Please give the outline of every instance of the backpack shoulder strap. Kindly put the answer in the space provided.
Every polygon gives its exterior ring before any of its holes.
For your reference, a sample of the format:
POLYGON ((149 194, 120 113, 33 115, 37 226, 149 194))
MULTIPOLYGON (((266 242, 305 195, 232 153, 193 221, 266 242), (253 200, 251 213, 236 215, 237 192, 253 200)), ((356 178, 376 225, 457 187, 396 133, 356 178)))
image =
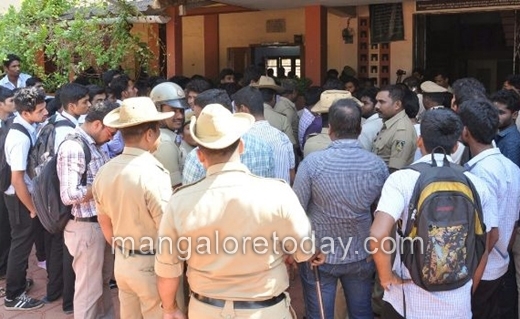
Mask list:
POLYGON ((84 171, 81 179, 81 183, 82 185, 86 185, 88 166, 91 160, 92 155, 87 141, 77 133, 75 133, 75 134, 67 136, 65 140, 65 141, 70 140, 74 141, 78 143, 79 143, 83 150, 85 157, 85 171, 84 171))
POLYGON ((11 123, 10 129, 14 129, 20 132, 21 132, 27 136, 31 143, 31 146, 33 142, 31 136, 26 128, 21 124, 17 123, 13 123, 12 125, 11 123))

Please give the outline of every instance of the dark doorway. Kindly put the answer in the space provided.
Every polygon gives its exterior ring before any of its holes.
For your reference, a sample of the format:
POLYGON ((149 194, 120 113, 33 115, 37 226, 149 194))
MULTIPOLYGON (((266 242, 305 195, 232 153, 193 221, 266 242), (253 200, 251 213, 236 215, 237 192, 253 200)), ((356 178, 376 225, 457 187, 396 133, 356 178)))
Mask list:
POLYGON ((424 67, 427 72, 427 79, 432 79, 433 73, 440 71, 446 72, 450 77, 450 82, 463 77, 474 77, 478 79, 485 85, 489 92, 493 92, 500 87, 508 75, 513 73, 513 61, 515 18, 515 14, 512 10, 506 11, 443 14, 415 15, 415 61, 414 65, 424 67))

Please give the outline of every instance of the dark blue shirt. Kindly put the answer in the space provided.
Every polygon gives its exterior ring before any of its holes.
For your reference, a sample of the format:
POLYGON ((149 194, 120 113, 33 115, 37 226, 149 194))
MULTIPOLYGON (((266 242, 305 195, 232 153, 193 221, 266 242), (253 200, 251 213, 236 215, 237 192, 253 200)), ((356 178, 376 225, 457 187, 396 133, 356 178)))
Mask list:
POLYGON ((497 146, 500 150, 502 154, 513 162, 520 167, 520 133, 517 128, 514 124, 501 131, 496 135, 495 139, 497 146))

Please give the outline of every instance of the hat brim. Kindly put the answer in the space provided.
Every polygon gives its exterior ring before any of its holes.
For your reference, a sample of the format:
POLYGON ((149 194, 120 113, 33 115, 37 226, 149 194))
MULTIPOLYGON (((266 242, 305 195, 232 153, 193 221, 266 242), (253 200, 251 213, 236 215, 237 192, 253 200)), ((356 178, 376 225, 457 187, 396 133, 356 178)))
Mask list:
POLYGON ((244 113, 236 113, 232 115, 232 120, 229 124, 229 129, 224 136, 215 136, 201 137, 197 136, 195 131, 197 123, 197 119, 193 116, 190 122, 190 132, 192 137, 197 144, 209 149, 223 149, 229 146, 241 138, 251 128, 255 121, 254 117, 248 114, 244 113))
POLYGON ((278 93, 282 93, 286 90, 280 86, 274 85, 252 85, 250 86, 255 87, 259 89, 271 89, 277 92, 278 93))
POLYGON ((189 106, 185 99, 177 99, 173 100, 168 100, 159 102, 156 104, 163 105, 167 105, 174 108, 183 109, 188 109, 189 107, 189 106))
POLYGON ((104 117, 103 122, 104 125, 113 128, 123 128, 135 126, 145 123, 157 121, 165 120, 174 116, 176 114, 173 112, 168 112, 153 114, 148 114, 144 117, 140 118, 132 119, 126 122, 121 121, 120 116, 120 111, 121 107, 113 110, 104 117))
MULTIPOLYGON (((316 113, 328 113, 330 108, 330 107, 331 106, 327 107, 320 102, 322 101, 318 101, 311 109, 311 112, 316 113)), ((346 99, 350 99, 354 101, 359 107, 363 107, 363 103, 361 101, 354 97, 344 98, 346 99)))

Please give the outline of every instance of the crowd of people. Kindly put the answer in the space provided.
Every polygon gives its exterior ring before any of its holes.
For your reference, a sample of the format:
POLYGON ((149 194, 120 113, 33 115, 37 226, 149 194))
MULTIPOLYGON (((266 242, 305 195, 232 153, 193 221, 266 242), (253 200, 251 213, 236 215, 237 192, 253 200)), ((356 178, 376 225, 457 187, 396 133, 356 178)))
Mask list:
POLYGON ((288 292, 290 273, 297 271, 301 279, 306 318, 518 318, 518 289, 520 282, 520 237, 516 237, 520 208, 520 134, 517 120, 520 107, 520 76, 509 76, 501 90, 490 94, 475 78, 461 78, 450 84, 448 76, 440 72, 427 80, 420 69, 401 83, 378 88, 369 81, 358 80, 350 67, 340 73, 330 69, 322 86, 311 86, 301 91, 295 78, 269 77, 269 71, 251 64, 241 75, 224 68, 215 84, 202 76, 162 78, 153 77, 135 82, 121 70, 107 70, 95 85, 82 79, 62 85, 53 96, 46 96, 41 79, 20 72, 21 58, 11 54, 3 61, 5 76, 0 81, 0 129, 5 129, 4 157, 11 170, 10 185, 0 198, 0 277, 7 281, 2 291, 6 310, 32 310, 62 298, 62 309, 76 318, 115 318, 110 288, 117 283, 121 318, 295 318, 288 292), (486 245, 474 260, 475 269, 457 271, 468 278, 455 288, 429 290, 412 280, 415 275, 402 259, 403 254, 389 252, 388 239, 398 239, 400 230, 408 229, 419 173, 412 165, 420 163, 436 166, 460 165, 475 192, 470 197, 478 202, 486 245), (48 143, 46 155, 55 157, 60 199, 71 211, 63 231, 51 233, 40 223, 32 197, 35 175, 31 155, 36 144, 48 143), (49 273, 45 298, 37 299, 27 295, 34 284, 27 276, 27 263, 34 245, 40 266, 49 273), (304 105, 296 101, 303 95, 304 105))

